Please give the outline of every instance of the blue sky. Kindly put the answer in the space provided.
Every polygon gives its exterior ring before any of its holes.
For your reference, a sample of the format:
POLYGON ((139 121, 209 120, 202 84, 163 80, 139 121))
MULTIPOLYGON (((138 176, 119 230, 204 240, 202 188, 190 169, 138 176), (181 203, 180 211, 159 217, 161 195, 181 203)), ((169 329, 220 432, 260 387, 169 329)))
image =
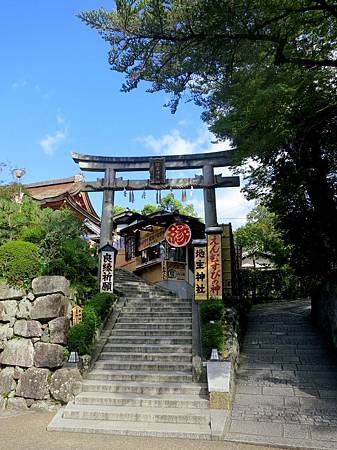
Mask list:
MULTIPOLYGON (((225 143, 212 145, 213 138, 200 118, 201 109, 190 103, 182 103, 174 116, 163 106, 168 99, 164 93, 150 94, 145 92, 146 84, 128 94, 120 93, 123 76, 111 71, 107 61, 108 44, 93 30, 83 24, 76 16, 77 12, 102 7, 111 8, 114 3, 110 0, 1 0, 0 54, 1 58, 0 85, 0 160, 9 166, 2 172, 2 179, 8 179, 9 169, 16 167, 25 168, 27 172, 23 182, 30 182, 69 177, 79 172, 79 168, 71 159, 70 152, 117 156, 195 153, 203 151, 223 150, 229 146, 225 143)), ((242 223, 242 219, 251 206, 241 195, 238 188, 218 189, 218 222, 232 222, 234 226, 242 223)), ((138 193, 135 205, 128 205, 122 194, 117 194, 116 203, 125 206, 141 207, 144 202, 138 193)), ((203 213, 201 193, 194 192, 191 198, 201 216, 203 213)), ((100 213, 100 194, 94 194, 92 198, 96 211, 100 213)), ((102 174, 86 173, 86 179, 94 179, 102 174)), ((145 203, 151 202, 155 199, 148 193, 145 203)))

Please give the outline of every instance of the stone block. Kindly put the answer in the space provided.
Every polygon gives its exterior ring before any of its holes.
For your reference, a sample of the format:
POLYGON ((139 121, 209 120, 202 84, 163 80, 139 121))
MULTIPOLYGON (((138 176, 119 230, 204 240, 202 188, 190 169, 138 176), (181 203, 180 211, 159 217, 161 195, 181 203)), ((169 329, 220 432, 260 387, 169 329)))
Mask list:
POLYGON ((12 336, 13 332, 13 329, 11 328, 9 323, 5 323, 7 324, 0 324, 0 350, 3 350, 5 347, 8 339, 12 336))
POLYGON ((61 293, 65 295, 65 296, 69 296, 69 289, 70 283, 65 277, 61 276, 42 276, 37 278, 33 279, 32 284, 33 293, 35 296, 39 296, 54 293, 61 293))
POLYGON ((53 318, 64 316, 65 312, 65 297, 61 294, 52 294, 37 298, 33 303, 31 311, 31 318, 34 319, 42 320, 55 319, 53 318))
POLYGON ((16 388, 16 384, 14 378, 14 368, 12 367, 6 367, 0 371, 0 394, 7 394, 16 388))
POLYGON ((7 399, 0 396, 0 411, 3 410, 5 410, 7 405, 7 399))
POLYGON ((51 401, 39 400, 33 402, 30 407, 30 411, 45 412, 56 412, 60 409, 60 405, 57 404, 51 401))
POLYGON ((34 365, 34 348, 32 342, 28 339, 20 338, 12 339, 8 341, 6 346, 4 350, 0 356, 0 364, 25 367, 30 367, 34 365))
POLYGON ((67 340, 67 335, 69 328, 70 325, 69 320, 67 317, 62 317, 54 319, 53 320, 49 322, 50 341, 51 343, 62 344, 66 344, 67 340))
POLYGON ((24 399, 24 398, 19 397, 15 397, 13 398, 8 398, 7 403, 7 409, 10 410, 17 410, 21 411, 24 410, 28 410, 28 407, 24 399))
POLYGON ((231 397, 229 393, 230 392, 210 392, 209 395, 210 409, 229 410, 231 406, 231 397))
POLYGON ((58 370, 52 375, 51 379, 50 388, 50 392, 52 396, 55 400, 61 401, 62 403, 66 403, 73 400, 76 395, 81 392, 82 377, 78 369, 63 368, 58 370))
POLYGON ((41 367, 54 368, 62 366, 64 358, 64 348, 57 344, 52 344, 39 342, 35 344, 35 353, 34 362, 36 367, 41 367))
POLYGON ((34 301, 35 297, 33 293, 31 292, 29 292, 26 297, 30 302, 34 301))
POLYGON ((231 388, 233 384, 231 380, 232 370, 232 366, 231 362, 209 361, 207 364, 207 378, 209 395, 210 403, 210 409, 223 409, 227 410, 231 407, 232 392, 231 388))
POLYGON ((31 302, 26 298, 22 299, 24 300, 19 301, 18 306, 17 314, 17 318, 22 319, 30 319, 30 314, 32 306, 31 302))
POLYGON ((24 372, 24 369, 18 366, 17 365, 14 369, 14 373, 13 377, 15 380, 19 380, 24 372))
POLYGON ((17 396, 33 399, 41 400, 49 398, 49 388, 48 381, 49 371, 48 369, 44 369, 32 367, 26 370, 22 375, 18 383, 16 392, 17 396))
POLYGON ((38 321, 30 320, 17 320, 14 325, 14 334, 20 336, 28 338, 29 337, 40 337, 42 334, 41 326, 39 322, 38 321))
POLYGON ((25 293, 22 289, 11 287, 5 284, 0 284, 0 300, 10 300, 21 299, 25 294, 25 293))
POLYGON ((5 301, 1 301, 0 304, 0 321, 5 322, 9 322, 13 325, 14 321, 13 319, 16 317, 17 311, 17 301, 15 300, 9 300, 5 301))

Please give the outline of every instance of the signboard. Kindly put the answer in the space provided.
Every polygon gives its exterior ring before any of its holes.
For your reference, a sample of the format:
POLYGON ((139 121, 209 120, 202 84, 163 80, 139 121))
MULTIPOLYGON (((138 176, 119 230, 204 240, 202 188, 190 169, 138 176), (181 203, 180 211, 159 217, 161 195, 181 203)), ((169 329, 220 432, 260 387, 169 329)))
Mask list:
POLYGON ((174 223, 169 226, 166 231, 165 236, 167 242, 173 247, 183 247, 187 245, 190 241, 192 236, 192 233, 190 227, 186 224, 183 223, 179 224, 174 223))
POLYGON ((110 246, 106 246, 102 248, 101 255, 100 288, 100 292, 104 292, 113 293, 113 286, 114 264, 114 248, 110 246))
POLYGON ((232 295, 232 262, 231 239, 231 228, 230 224, 223 224, 222 247, 222 271, 223 291, 224 295, 232 295))
POLYGON ((140 240, 139 238, 138 250, 141 251, 151 246, 159 243, 165 239, 165 231, 164 227, 159 229, 151 232, 147 232, 143 231, 141 233, 140 240))
POLYGON ((186 267, 185 263, 170 261, 163 261, 162 264, 162 276, 163 280, 173 280, 184 281, 185 279, 185 275, 186 267))
POLYGON ((207 237, 207 252, 208 274, 208 292, 209 298, 220 299, 222 298, 222 268, 221 245, 221 234, 209 234, 207 237))
POLYGON ((75 305, 72 309, 72 325, 76 325, 82 322, 83 314, 83 308, 78 305, 75 305))
POLYGON ((150 175, 150 184, 164 184, 166 181, 166 179, 165 158, 151 158, 150 161, 150 169, 149 167, 150 175))
POLYGON ((207 256, 206 247, 202 246, 203 247, 199 246, 194 248, 194 298, 196 301, 203 300, 207 300, 207 256))

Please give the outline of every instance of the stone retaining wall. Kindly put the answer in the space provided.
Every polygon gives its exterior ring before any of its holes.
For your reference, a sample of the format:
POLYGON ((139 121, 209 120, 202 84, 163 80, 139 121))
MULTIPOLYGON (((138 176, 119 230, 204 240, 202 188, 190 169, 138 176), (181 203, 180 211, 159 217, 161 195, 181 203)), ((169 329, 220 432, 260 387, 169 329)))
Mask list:
POLYGON ((70 321, 71 305, 69 299, 69 283, 67 279, 61 276, 46 276, 33 279, 31 292, 27 293, 21 290, 4 285, 0 285, 0 408, 41 409, 55 409, 58 403, 65 403, 72 399, 80 390, 81 376, 77 369, 63 368, 66 358, 65 348, 70 321))

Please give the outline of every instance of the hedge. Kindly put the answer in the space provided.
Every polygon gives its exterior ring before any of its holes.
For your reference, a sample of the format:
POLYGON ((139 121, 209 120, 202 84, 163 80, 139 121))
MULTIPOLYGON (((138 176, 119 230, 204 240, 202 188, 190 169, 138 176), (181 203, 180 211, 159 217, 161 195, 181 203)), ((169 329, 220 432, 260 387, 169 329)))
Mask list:
POLYGON ((38 248, 34 243, 17 240, 9 241, 0 246, 0 274, 6 281, 10 285, 28 288, 30 286, 32 279, 40 275, 41 271, 41 263, 38 248))

